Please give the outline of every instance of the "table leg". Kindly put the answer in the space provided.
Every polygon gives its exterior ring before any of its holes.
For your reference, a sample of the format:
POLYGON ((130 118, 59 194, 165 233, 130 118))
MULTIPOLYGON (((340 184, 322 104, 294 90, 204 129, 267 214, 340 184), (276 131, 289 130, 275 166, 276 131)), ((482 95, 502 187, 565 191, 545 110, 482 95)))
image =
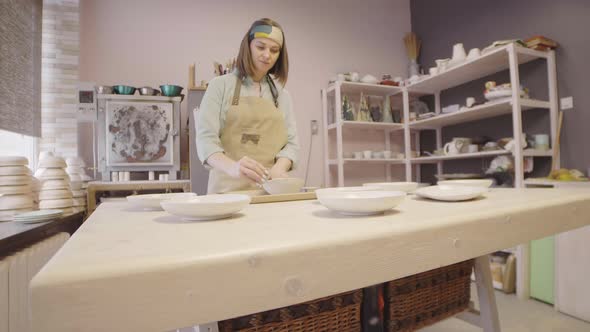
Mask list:
POLYGON ((87 189, 87 206, 88 216, 95 210, 96 206, 96 193, 94 188, 92 187, 94 186, 89 186, 87 189))
POLYGON ((500 332, 500 326, 491 273, 489 255, 484 255, 475 259, 475 265, 474 269, 478 296, 480 307, 480 311, 475 310, 471 303, 469 309, 457 315, 456 317, 474 325, 481 327, 484 332, 500 332))

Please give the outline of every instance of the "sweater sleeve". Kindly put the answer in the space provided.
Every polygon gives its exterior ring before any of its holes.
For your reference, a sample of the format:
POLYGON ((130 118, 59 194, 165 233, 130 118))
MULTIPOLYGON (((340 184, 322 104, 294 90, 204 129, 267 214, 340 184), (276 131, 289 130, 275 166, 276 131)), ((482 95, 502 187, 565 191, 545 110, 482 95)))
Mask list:
POLYGON ((225 82, 218 77, 211 80, 201 102, 197 116, 196 133, 196 143, 198 156, 203 165, 208 166, 206 162, 211 155, 217 152, 223 152, 224 150, 221 144, 220 137, 221 119, 225 86, 225 82))

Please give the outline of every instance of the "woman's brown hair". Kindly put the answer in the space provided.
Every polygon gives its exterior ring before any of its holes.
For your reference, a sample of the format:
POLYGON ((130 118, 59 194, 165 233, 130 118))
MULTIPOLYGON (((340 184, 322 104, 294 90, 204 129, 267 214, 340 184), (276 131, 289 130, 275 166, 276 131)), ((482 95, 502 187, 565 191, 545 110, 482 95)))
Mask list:
MULTIPOLYGON (((255 27, 261 25, 270 25, 278 28, 284 31, 278 23, 271 19, 267 18, 263 18, 254 22, 248 30, 242 40, 237 59, 237 66, 240 78, 243 80, 248 76, 253 76, 255 69, 250 49, 250 31, 255 27)), ((270 69, 268 73, 273 75, 283 86, 286 84, 288 76, 288 55, 285 36, 283 32, 283 44, 281 48, 279 56, 274 66, 270 69)))

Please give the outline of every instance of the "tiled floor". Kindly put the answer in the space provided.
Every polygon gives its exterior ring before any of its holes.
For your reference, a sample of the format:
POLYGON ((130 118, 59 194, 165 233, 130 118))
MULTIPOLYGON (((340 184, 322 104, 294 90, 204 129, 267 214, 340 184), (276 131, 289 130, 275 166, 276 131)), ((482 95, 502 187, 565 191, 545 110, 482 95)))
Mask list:
MULTIPOLYGON (((509 295, 496 291, 496 300, 498 308, 502 332, 579 332, 590 331, 590 323, 565 315, 554 310, 553 306, 534 300, 519 301, 515 294, 509 295)), ((431 326, 420 331, 423 332, 480 332, 483 330, 456 318, 452 318, 431 326)), ((473 283, 472 285, 472 297, 478 309, 477 297, 477 293, 473 283)))

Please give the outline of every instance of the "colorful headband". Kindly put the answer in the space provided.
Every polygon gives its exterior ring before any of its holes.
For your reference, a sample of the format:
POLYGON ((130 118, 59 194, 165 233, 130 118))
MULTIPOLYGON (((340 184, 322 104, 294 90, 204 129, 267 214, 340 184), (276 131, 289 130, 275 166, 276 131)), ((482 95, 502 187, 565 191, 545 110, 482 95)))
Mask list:
POLYGON ((250 31, 249 36, 250 40, 257 38, 268 38, 278 43, 282 48, 283 42, 283 34, 281 30, 277 27, 269 25, 259 25, 254 27, 250 31))

